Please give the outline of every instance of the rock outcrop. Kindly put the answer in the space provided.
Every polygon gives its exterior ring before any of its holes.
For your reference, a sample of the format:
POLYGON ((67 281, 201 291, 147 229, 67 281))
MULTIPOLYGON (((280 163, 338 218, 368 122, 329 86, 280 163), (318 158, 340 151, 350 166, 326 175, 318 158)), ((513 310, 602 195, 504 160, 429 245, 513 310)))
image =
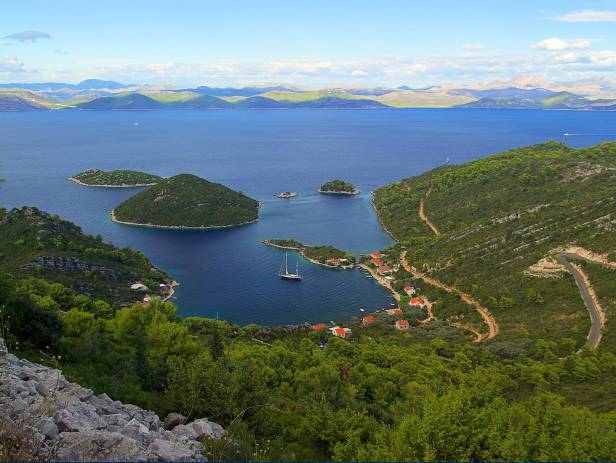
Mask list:
POLYGON ((221 426, 202 418, 186 424, 175 418, 173 430, 166 430, 157 414, 132 405, 113 400, 105 394, 95 395, 92 391, 66 380, 60 371, 17 358, 7 351, 4 342, 0 337, 0 456, 10 456, 18 460, 49 460, 64 461, 93 460, 116 461, 204 461, 203 444, 198 440, 205 436, 218 439, 225 433, 221 426))

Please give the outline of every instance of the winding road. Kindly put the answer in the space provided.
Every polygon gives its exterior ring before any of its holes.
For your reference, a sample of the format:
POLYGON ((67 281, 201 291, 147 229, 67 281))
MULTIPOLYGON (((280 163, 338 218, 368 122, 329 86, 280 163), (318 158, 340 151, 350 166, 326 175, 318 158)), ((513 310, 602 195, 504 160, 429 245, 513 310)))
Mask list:
POLYGON ((602 309, 598 304, 595 296, 587 276, 579 267, 571 263, 568 259, 592 261, 581 256, 574 254, 564 252, 560 252, 555 256, 559 263, 563 265, 568 272, 572 274, 579 289, 582 298, 586 306, 591 318, 591 328, 587 337, 587 343, 595 348, 599 346, 602 336, 602 328, 605 321, 602 309))
POLYGON ((480 333, 467 327, 458 324, 453 326, 473 332, 476 336, 475 340, 476 344, 485 340, 494 338, 499 333, 499 327, 494 317, 488 309, 483 306, 471 296, 454 287, 446 285, 440 281, 418 271, 414 267, 410 265, 406 259, 406 251, 403 251, 400 256, 400 260, 403 267, 406 271, 415 277, 423 280, 430 285, 438 287, 449 293, 456 293, 466 303, 473 306, 481 316, 488 327, 488 333, 480 333))

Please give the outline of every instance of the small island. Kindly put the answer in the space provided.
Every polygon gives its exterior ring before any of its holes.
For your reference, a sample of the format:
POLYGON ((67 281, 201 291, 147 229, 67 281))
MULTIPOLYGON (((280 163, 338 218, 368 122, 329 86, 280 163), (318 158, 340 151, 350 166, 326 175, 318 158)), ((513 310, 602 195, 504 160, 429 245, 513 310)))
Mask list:
POLYGON ((105 171, 97 169, 90 169, 69 178, 69 180, 84 186, 112 188, 124 188, 150 186, 155 184, 162 180, 162 177, 142 172, 130 170, 121 170, 105 171))
POLYGON ((287 240, 273 239, 262 242, 266 245, 283 249, 297 250, 307 260, 315 264, 331 268, 342 269, 352 269, 355 265, 355 255, 347 253, 332 246, 327 245, 323 246, 307 246, 296 240, 287 240))
POLYGON ((218 183, 213 183, 192 174, 181 174, 163 180, 131 197, 116 207, 112 212, 112 221, 128 225, 158 228, 189 229, 209 229, 230 227, 252 223, 258 220, 259 212, 259 202, 243 194, 218 183))
POLYGON ((339 179, 335 179, 327 182, 320 186, 318 192, 324 194, 332 194, 355 195, 360 191, 356 189, 354 185, 348 182, 339 179))

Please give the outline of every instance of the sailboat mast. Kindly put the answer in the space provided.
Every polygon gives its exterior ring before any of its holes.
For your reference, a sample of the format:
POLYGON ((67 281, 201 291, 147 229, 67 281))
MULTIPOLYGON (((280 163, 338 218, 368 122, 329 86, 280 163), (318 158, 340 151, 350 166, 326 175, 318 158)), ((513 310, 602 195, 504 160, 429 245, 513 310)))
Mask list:
POLYGON ((285 252, 285 274, 288 274, 288 252, 285 252))

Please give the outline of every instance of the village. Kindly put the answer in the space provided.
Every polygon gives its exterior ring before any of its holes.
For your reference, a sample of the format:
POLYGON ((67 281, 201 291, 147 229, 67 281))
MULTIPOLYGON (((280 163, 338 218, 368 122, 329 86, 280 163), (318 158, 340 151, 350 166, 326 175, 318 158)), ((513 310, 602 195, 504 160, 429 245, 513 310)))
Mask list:
POLYGON ((144 294, 140 303, 143 306, 147 306, 150 302, 157 301, 165 302, 173 298, 174 298, 175 288, 180 285, 177 281, 173 280, 171 281, 167 281, 158 284, 158 288, 154 290, 149 287, 142 281, 135 281, 130 287, 131 290, 136 292, 144 294))
MULTIPOLYGON (((387 263, 387 255, 378 250, 367 255, 361 256, 358 265, 368 278, 373 279, 390 291, 395 302, 390 303, 393 307, 379 309, 370 314, 365 315, 359 320, 347 324, 360 326, 364 328, 376 327, 389 328, 401 333, 410 333, 412 327, 422 324, 430 319, 427 309, 431 304, 424 298, 419 296, 415 287, 406 284, 402 289, 402 294, 394 288, 395 279, 394 275, 399 269, 397 264, 391 265, 387 263)), ((353 335, 353 329, 348 326, 343 326, 330 322, 330 324, 322 323, 317 323, 311 326, 313 331, 327 331, 333 336, 349 340, 353 335)))

